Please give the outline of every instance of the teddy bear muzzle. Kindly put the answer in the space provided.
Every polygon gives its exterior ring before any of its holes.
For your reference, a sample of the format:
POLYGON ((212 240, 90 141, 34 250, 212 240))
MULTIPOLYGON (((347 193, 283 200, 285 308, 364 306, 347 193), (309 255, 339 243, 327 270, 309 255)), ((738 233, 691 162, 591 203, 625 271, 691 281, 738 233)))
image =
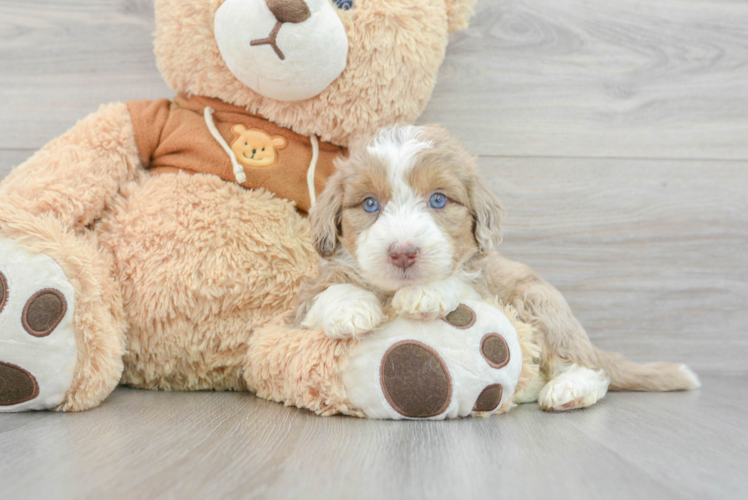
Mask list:
POLYGON ((347 65, 348 49, 348 37, 343 23, 330 2, 320 0, 226 0, 215 13, 214 33, 221 55, 232 74, 241 82, 252 90, 266 97, 282 101, 299 101, 317 96, 342 74, 347 65))
POLYGON ((270 45, 280 60, 285 60, 285 55, 282 50, 278 47, 277 42, 278 34, 284 23, 291 23, 295 24, 303 22, 311 17, 311 13, 307 5, 304 0, 266 0, 266 4, 277 21, 270 34, 267 38, 250 41, 250 46, 270 45))

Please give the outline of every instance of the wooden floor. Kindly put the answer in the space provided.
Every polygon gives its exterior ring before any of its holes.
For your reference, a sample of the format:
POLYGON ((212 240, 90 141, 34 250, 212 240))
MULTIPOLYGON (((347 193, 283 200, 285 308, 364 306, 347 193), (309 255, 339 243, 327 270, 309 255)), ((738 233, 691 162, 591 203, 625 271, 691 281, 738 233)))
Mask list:
MULTIPOLYGON (((597 345, 645 361, 660 359, 687 362, 705 379, 703 390, 681 394, 612 394, 595 408, 565 415, 544 414, 527 405, 501 418, 443 423, 396 423, 321 418, 241 394, 173 394, 118 390, 98 410, 78 415, 36 414, 0 415, 0 498, 300 498, 748 498, 748 435, 746 431, 748 354, 748 2, 734 0, 480 0, 472 28, 454 35, 432 100, 421 121, 445 124, 480 160, 481 170, 508 210, 503 252, 530 264, 563 292, 597 345)), ((104 102, 172 96, 156 70, 152 52, 153 0, 0 0, 0 176, 104 102)))
POLYGON ((747 378, 709 376, 700 392, 660 394, 613 393, 594 408, 566 414, 544 413, 527 404, 500 418, 436 422, 369 421, 343 417, 324 418, 238 393, 161 393, 119 388, 101 408, 82 414, 38 414, 4 415, 0 419, 0 498, 19 499, 188 498, 390 499, 479 498, 574 500, 748 498, 748 429, 745 425, 748 401, 742 396, 747 378))

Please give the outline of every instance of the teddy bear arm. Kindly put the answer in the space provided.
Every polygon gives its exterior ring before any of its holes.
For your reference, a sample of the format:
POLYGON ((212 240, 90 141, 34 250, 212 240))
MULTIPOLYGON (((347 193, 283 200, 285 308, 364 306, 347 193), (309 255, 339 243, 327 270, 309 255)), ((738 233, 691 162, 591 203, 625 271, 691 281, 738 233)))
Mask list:
POLYGON ((0 198, 5 203, 35 216, 48 215, 62 222, 64 226, 76 229, 82 229, 101 217, 105 209, 117 194, 123 184, 135 178, 143 172, 135 139, 132 122, 126 105, 121 102, 99 107, 98 111, 80 121, 66 133, 49 143, 18 167, 0 183, 0 198))

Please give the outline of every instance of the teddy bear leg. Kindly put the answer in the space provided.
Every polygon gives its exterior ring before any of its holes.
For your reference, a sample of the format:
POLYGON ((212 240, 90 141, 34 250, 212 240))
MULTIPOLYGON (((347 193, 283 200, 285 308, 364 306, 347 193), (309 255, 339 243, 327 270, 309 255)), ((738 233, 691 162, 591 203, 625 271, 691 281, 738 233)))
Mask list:
POLYGON ((324 416, 337 413, 383 419, 440 419, 470 416, 484 416, 506 412, 512 407, 515 390, 524 388, 537 373, 537 364, 533 360, 540 352, 532 340, 532 328, 516 320, 516 312, 509 308, 502 310, 480 301, 466 301, 445 320, 425 321, 397 319, 358 340, 331 340, 320 330, 294 330, 285 325, 283 318, 278 318, 255 333, 249 342, 245 374, 249 388, 261 397, 312 410, 324 416))
POLYGON ((75 235, 65 229, 59 221, 51 217, 36 217, 7 205, 0 205, 0 412, 54 409, 62 411, 80 411, 96 406, 116 387, 122 371, 123 332, 122 305, 116 286, 110 277, 111 258, 99 251, 93 235, 75 235))
POLYGON ((117 200, 124 185, 145 175, 142 169, 129 113, 125 104, 116 103, 102 107, 33 155, 0 183, 0 304, 0 411, 19 411, 35 409, 82 410, 98 405, 115 387, 122 371, 122 346, 124 325, 120 292, 112 277, 112 257, 99 248, 95 234, 97 223, 117 200))
POLYGON ((351 348, 357 343, 353 340, 336 340, 328 338, 323 330, 307 330, 293 329, 286 324, 285 316, 281 315, 253 333, 248 342, 244 370, 244 375, 248 389, 261 398, 283 403, 287 406, 295 406, 308 409, 322 416, 341 414, 365 417, 363 412, 350 402, 343 379, 343 374, 351 348))

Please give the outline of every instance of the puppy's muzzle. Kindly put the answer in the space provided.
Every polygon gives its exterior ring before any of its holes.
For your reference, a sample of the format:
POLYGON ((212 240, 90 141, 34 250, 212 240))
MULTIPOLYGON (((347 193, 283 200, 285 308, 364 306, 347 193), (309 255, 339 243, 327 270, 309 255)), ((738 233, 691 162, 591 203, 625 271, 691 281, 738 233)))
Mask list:
POLYGON ((391 261, 393 265, 402 269, 405 270, 411 267, 416 263, 419 251, 419 248, 413 244, 409 243, 401 244, 398 243, 391 246, 388 253, 391 261))

